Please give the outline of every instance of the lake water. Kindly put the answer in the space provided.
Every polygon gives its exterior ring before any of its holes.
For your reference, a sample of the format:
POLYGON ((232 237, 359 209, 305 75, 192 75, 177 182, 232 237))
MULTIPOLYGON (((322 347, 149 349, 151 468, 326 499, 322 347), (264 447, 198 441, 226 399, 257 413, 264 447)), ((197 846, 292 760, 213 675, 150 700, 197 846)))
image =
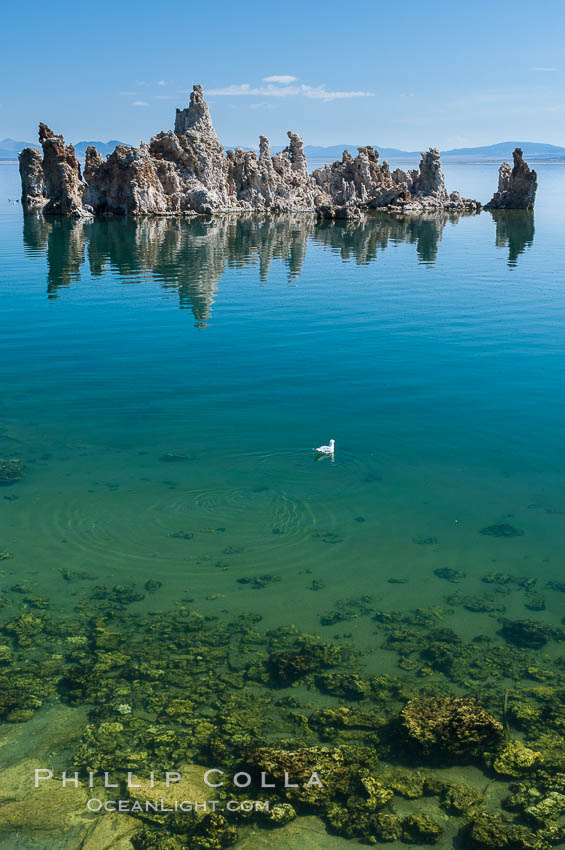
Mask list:
MULTIPOLYGON (((322 626, 319 618, 345 600, 389 613, 442 607, 442 624, 467 641, 480 634, 501 646, 500 615, 445 602, 452 592, 490 593, 481 578, 491 571, 535 578, 546 608, 527 611, 522 589, 504 597, 505 616, 560 627, 565 596, 545 583, 562 581, 565 546, 565 316, 564 165, 540 165, 536 212, 404 220, 383 214, 357 223, 316 223, 308 217, 165 221, 102 220, 82 223, 26 216, 6 199, 19 197, 17 167, 0 165, 0 283, 3 308, 0 456, 25 462, 23 480, 0 491, 0 548, 14 555, 1 563, 8 615, 27 605, 10 587, 23 582, 51 602, 50 617, 72 615, 78 600, 95 585, 132 585, 146 597, 127 607, 129 613, 172 609, 185 599, 203 615, 229 621, 243 612, 261 614, 260 631, 290 625, 329 641, 344 628, 367 672, 398 674, 395 654, 383 650, 372 619, 361 615, 333 627, 322 626), (311 447, 336 439, 335 458, 316 459, 311 447), (466 573, 460 584, 450 584, 433 572, 444 567, 466 573), (62 579, 61 569, 91 577, 73 584, 62 579), (508 536, 482 533, 491 526, 513 529, 508 536), (163 584, 153 594, 143 591, 148 580, 163 584)), ((496 165, 446 165, 447 187, 486 202, 496 185, 496 165)), ((54 836, 41 844, 11 836, 9 847, 60 846, 54 836)), ((557 660, 561 645, 551 641, 543 651, 557 660)))

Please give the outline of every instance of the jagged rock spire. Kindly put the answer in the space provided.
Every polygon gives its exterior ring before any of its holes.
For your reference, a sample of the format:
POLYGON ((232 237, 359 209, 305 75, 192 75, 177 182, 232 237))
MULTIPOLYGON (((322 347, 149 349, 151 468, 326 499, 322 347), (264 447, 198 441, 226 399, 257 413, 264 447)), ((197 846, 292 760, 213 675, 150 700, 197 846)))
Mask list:
POLYGON ((36 148, 29 147, 23 149, 19 155, 19 169, 22 187, 22 191, 21 200, 23 204, 32 205, 40 205, 46 202, 45 183, 43 169, 43 160, 40 151, 36 148))
POLYGON ((45 182, 45 193, 49 200, 45 208, 44 213, 78 217, 89 216, 91 211, 83 205, 83 196, 86 185, 82 179, 81 168, 73 146, 65 144, 63 136, 55 134, 46 124, 40 123, 39 128, 39 138, 43 151, 43 170, 45 182))
POLYGON ((212 122, 208 107, 203 95, 202 85, 193 85, 193 90, 190 94, 190 102, 188 107, 182 110, 177 108, 175 122, 175 133, 183 133, 189 130, 208 133, 210 132, 214 133, 212 122))
POLYGON ((490 202, 486 205, 485 209, 533 209, 537 187, 537 175, 535 170, 531 170, 523 158, 523 150, 517 147, 513 153, 513 168, 507 163, 502 163, 499 170, 498 188, 490 202))

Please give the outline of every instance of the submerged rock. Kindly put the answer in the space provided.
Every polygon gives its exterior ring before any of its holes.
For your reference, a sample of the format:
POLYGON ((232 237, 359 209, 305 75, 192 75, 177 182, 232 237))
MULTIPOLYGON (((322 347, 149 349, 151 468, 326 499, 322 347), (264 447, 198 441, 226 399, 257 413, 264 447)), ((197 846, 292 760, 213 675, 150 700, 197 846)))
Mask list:
POLYGON ((309 173, 303 142, 298 134, 288 131, 288 147, 271 157, 268 139, 261 135, 258 153, 239 149, 224 151, 215 133, 201 86, 194 85, 189 106, 176 112, 174 131, 163 131, 138 147, 120 145, 104 160, 92 145, 87 148, 83 179, 74 148, 44 125, 39 126, 44 156, 40 167, 39 154, 28 147, 20 156, 23 201, 28 205, 46 199, 45 213, 72 216, 95 214, 146 215, 190 215, 256 211, 269 212, 315 212, 320 218, 343 219, 359 217, 361 210, 379 208, 421 213, 445 209, 464 212, 477 212, 481 204, 446 191, 438 151, 433 148, 422 154, 419 169, 408 172, 396 169, 392 174, 387 163, 379 164, 379 153, 370 146, 360 147, 356 158, 345 150, 341 160, 309 173))
POLYGON ((401 726, 409 742, 426 753, 454 759, 479 756, 487 747, 496 745, 503 737, 503 725, 492 716, 475 700, 456 697, 429 697, 412 700, 405 706, 400 715, 401 726))
POLYGON ((504 620, 502 625, 501 632, 502 636, 509 642, 517 646, 535 649, 543 647, 548 641, 552 635, 552 630, 547 626, 535 621, 529 620, 504 620))
POLYGON ((346 764, 343 753, 339 748, 314 746, 290 750, 284 750, 273 747, 260 747, 248 753, 247 761, 251 767, 264 771, 268 779, 282 785, 286 776, 293 776, 294 787, 283 788, 284 796, 291 801, 299 801, 316 807, 328 802, 331 797, 339 792, 343 793, 347 791, 352 775, 352 768, 346 764))
POLYGON ((12 458, 8 459, 4 458, 0 458, 0 485, 10 485, 15 483, 23 477, 25 468, 23 462, 17 458, 12 458))
POLYGON ((493 210, 500 209, 517 210, 528 210, 533 209, 537 187, 537 175, 535 170, 531 170, 523 158, 523 153, 520 148, 516 148, 513 153, 513 168, 507 163, 502 163, 499 170, 498 189, 484 209, 493 210))
POLYGON ((401 840, 407 843, 421 845, 432 844, 439 840, 443 831, 442 827, 431 818, 425 814, 417 814, 409 815, 402 820, 402 825, 401 840))
POLYGON ((464 571, 459 570, 445 567, 434 570, 434 574, 439 578, 446 580, 453 583, 458 583, 464 580, 466 575, 464 571))
POLYGON ((542 754, 538 751, 533 750, 524 745, 520 740, 512 740, 507 743, 503 750, 499 752, 493 762, 493 768, 496 773, 504 776, 519 777, 530 772, 540 765, 542 761, 542 754))
POLYGON ((10 835, 14 838, 22 832, 39 840, 42 846, 51 842, 46 838, 45 833, 54 834, 63 841, 68 837, 67 832, 81 825, 88 796, 84 788, 64 788, 60 782, 52 781, 41 782, 37 788, 34 787, 34 771, 45 767, 43 762, 35 758, 28 758, 0 771, 0 836, 10 835))
POLYGON ((481 529, 480 533, 487 536, 503 537, 510 538, 510 537, 523 536, 524 532, 520 529, 518 529, 508 523, 500 523, 498 524, 494 524, 481 529))
POLYGON ((532 850, 549 850, 550 844, 542 838, 537 836, 533 831, 522 825, 507 822, 491 812, 481 812, 472 821, 465 833, 465 845, 486 850, 532 850))

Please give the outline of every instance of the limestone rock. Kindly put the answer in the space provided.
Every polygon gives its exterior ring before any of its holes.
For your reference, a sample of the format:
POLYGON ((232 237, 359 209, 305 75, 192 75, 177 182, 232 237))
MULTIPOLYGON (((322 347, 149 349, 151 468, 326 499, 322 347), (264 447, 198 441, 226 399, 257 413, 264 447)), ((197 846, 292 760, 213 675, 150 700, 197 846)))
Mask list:
MULTIPOLYGON (((177 782, 171 780, 168 788, 165 781, 157 780, 152 785, 147 777, 132 777, 132 786, 129 792, 131 797, 143 803, 147 800, 153 802, 163 799, 166 805, 172 805, 176 801, 187 801, 202 803, 208 800, 217 798, 218 790, 205 784, 204 777, 207 768, 194 764, 182 764, 177 768, 182 778, 177 782), (133 787, 137 785, 141 787, 133 787)), ((202 810, 196 814, 199 819, 205 815, 202 810)))
POLYGON ((143 142, 139 149, 119 144, 104 162, 93 146, 87 149, 85 172, 89 178, 89 183, 85 193, 86 202, 98 213, 131 214, 147 214, 151 215, 167 213, 169 205, 156 172, 155 164, 151 156, 147 145, 143 142))
POLYGON ((116 812, 98 816, 93 825, 88 831, 83 841, 80 845, 80 850, 134 850, 130 839, 140 826, 139 820, 125 813, 116 812))
POLYGON ((22 830, 33 833, 38 832, 53 832, 60 835, 68 829, 78 828, 83 825, 86 814, 87 791, 83 788, 63 787, 60 781, 51 780, 40 783, 38 789, 34 787, 34 768, 42 768, 46 765, 30 757, 0 772, 0 834, 22 830))
POLYGON ((271 157, 268 140, 262 135, 259 141, 259 153, 238 149, 225 152, 216 135, 201 86, 194 85, 188 108, 177 109, 174 131, 163 131, 138 147, 120 145, 104 160, 92 146, 87 149, 83 179, 74 150, 44 125, 40 125, 45 186, 42 191, 37 157, 27 153, 21 166, 23 193, 28 197, 45 194, 48 199, 45 213, 72 216, 115 214, 138 216, 224 214, 230 212, 310 212, 327 219, 358 218, 363 209, 391 207, 417 213, 446 209, 457 211, 477 211, 481 205, 446 192, 437 149, 431 149, 423 155, 419 170, 406 173, 398 168, 392 175, 386 162, 380 164, 378 152, 369 146, 360 148, 356 158, 345 151, 341 160, 309 173, 303 142, 298 134, 288 131, 288 147, 271 157))
POLYGON ((391 175, 387 163, 379 164, 379 153, 370 146, 358 148, 358 154, 355 158, 347 151, 343 151, 342 160, 315 170, 311 176, 327 197, 326 205, 338 207, 383 207, 401 197, 409 197, 409 180, 403 181, 406 175, 401 171, 402 179, 396 179, 391 175))
POLYGON ((432 198, 442 201, 446 201, 448 197, 444 182, 444 178, 440 164, 440 153, 438 149, 434 148, 430 148, 427 152, 422 153, 418 172, 415 176, 413 183, 412 193, 419 196, 423 196, 432 198))
POLYGON ((516 148, 513 153, 513 168, 507 163, 503 163, 499 170, 498 188, 490 202, 486 205, 485 209, 501 209, 526 210, 533 209, 537 187, 537 175, 535 170, 531 170, 523 158, 523 153, 520 148, 516 148))
POLYGON ((47 200, 45 193, 45 182, 43 170, 43 160, 41 154, 37 148, 28 147, 23 149, 19 155, 19 169, 22 186, 22 191, 21 200, 23 204, 33 205, 44 204, 47 200))
POLYGON ((49 200, 44 209, 44 214, 56 214, 68 216, 80 217, 89 216, 92 212, 83 206, 83 196, 86 185, 82 179, 80 166, 73 145, 65 145, 63 137, 55 135, 44 123, 39 124, 39 138, 43 151, 43 169, 45 181, 45 193, 49 200))
POLYGON ((195 85, 190 96, 190 100, 189 107, 183 110, 177 108, 176 112, 175 127, 175 133, 180 134, 189 131, 193 131, 207 134, 214 133, 213 127, 208 107, 204 99, 201 85, 195 85))

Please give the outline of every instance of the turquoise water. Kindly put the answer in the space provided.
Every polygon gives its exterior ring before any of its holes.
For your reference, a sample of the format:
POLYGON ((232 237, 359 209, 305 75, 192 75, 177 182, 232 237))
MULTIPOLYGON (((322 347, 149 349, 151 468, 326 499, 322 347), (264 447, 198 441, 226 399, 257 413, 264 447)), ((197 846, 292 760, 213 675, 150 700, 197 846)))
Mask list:
MULTIPOLYGON (((21 454, 29 468, 13 502, 3 501, 3 547, 17 553, 17 566, 48 586, 55 570, 70 560, 80 568, 140 582, 158 574, 170 592, 224 593, 231 606, 239 603, 243 591, 233 579, 259 570, 280 573, 275 609, 298 603, 307 622, 319 597, 303 598, 301 569, 326 582, 326 593, 383 591, 382 582, 397 570, 416 579, 415 596, 438 592, 428 586, 427 565, 439 561, 474 571, 491 559, 526 562, 530 571, 548 575, 560 570, 565 538, 564 456, 565 408, 562 381, 565 354, 562 222, 554 201, 564 183, 563 167, 541 168, 539 205, 533 217, 514 215, 399 222, 386 216, 357 225, 316 225, 307 219, 195 222, 110 220, 86 224, 23 218, 21 208, 3 203, 1 241, 4 320, 2 368, 2 453, 21 454), (484 537, 478 530, 509 515, 527 533, 513 541, 484 537), (336 438, 336 461, 314 463, 311 447, 336 438), (437 537, 437 546, 417 546, 413 537, 437 537), (340 542, 326 546, 318 531, 334 533, 340 542), (169 536, 180 531, 195 534, 189 541, 169 536), (168 453, 189 459, 159 460, 168 453), (505 236, 519 244, 509 251, 505 236)), ((460 167, 470 186, 492 183, 494 167, 460 167)), ((3 165, 4 195, 14 194, 15 167, 3 165)), ((385 592, 396 605, 394 585, 385 592)))
MULTIPOLYGON (((21 457, 27 466, 23 481, 0 492, 1 548, 14 554, 2 564, 5 584, 29 579, 37 594, 55 598, 61 611, 72 610, 75 600, 59 570, 83 571, 99 584, 162 582, 161 590, 133 606, 137 611, 190 599, 205 614, 259 611, 267 628, 293 622, 304 631, 320 632, 320 615, 341 599, 370 595, 379 608, 392 611, 443 604, 452 587, 434 575, 434 568, 449 567, 466 572, 468 592, 485 591, 479 577, 492 570, 537 577, 540 589, 547 580, 561 580, 565 547, 565 394, 565 315, 563 213, 565 166, 539 166, 539 200, 535 214, 490 214, 405 221, 382 215, 359 223, 317 224, 309 218, 70 222, 26 216, 6 199, 18 196, 16 167, 0 165, 0 254, 3 309, 0 456, 21 457), (480 534, 481 529, 504 522, 524 533, 510 538, 480 534), (316 461, 311 447, 336 438, 335 460, 316 461), (267 574, 278 580, 259 590, 237 580, 267 574)), ((485 201, 496 182, 496 166, 468 165, 446 168, 448 184, 485 201)), ((497 633, 496 617, 457 610, 444 621, 464 637, 497 633)), ((533 617, 557 626, 563 614, 563 594, 547 592, 545 610, 533 617)), ((346 626, 362 651, 374 643, 371 627, 363 620, 346 626)), ((392 655, 374 648, 366 664, 375 671, 393 667, 392 655)), ((531 617, 518 596, 507 601, 509 615, 531 617)))

